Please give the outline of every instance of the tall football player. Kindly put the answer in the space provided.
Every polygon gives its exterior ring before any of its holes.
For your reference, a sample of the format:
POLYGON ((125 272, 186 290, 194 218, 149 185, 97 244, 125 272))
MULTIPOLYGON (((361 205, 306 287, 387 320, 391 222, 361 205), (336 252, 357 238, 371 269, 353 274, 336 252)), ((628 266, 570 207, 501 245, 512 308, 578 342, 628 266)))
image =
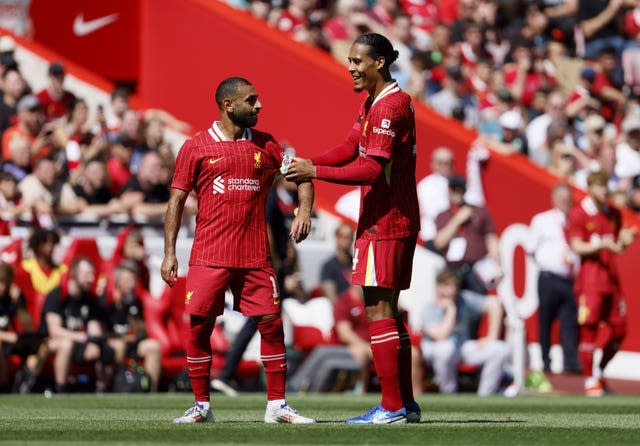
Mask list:
POLYGON ((368 33, 357 38, 350 50, 348 61, 356 92, 366 91, 368 95, 361 107, 358 117, 345 142, 339 146, 310 160, 296 160, 289 169, 286 178, 296 182, 317 179, 342 184, 362 185, 360 213, 356 237, 353 265, 353 283, 363 287, 374 362, 381 384, 382 402, 363 415, 346 421, 350 424, 383 424, 420 421, 420 408, 413 398, 411 378, 411 348, 408 330, 398 312, 399 291, 410 286, 414 250, 420 226, 415 174, 416 162, 416 149, 414 111, 410 97, 400 89, 390 75, 389 66, 399 57, 389 41, 380 34, 368 33))

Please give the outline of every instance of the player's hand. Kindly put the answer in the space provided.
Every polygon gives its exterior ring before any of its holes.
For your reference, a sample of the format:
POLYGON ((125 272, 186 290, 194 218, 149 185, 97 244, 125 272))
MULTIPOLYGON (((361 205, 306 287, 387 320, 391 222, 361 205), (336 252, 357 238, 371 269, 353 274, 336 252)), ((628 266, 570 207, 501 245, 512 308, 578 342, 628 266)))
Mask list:
POLYGON ((289 166, 287 173, 284 177, 289 181, 299 183, 312 180, 316 177, 316 171, 315 167, 311 161, 306 159, 298 158, 294 158, 294 162, 289 166))
POLYGON ((172 288, 177 279, 178 269, 178 263, 175 254, 173 254, 164 256, 161 266, 161 276, 164 282, 172 288))
POLYGON ((307 238, 310 232, 311 228, 311 219, 310 212, 296 208, 294 212, 295 217, 292 223, 290 233, 290 237, 295 243, 299 243, 307 238))
POLYGON ((637 234, 638 230, 636 227, 630 227, 628 228, 621 228, 619 236, 619 240, 625 248, 632 244, 637 234))

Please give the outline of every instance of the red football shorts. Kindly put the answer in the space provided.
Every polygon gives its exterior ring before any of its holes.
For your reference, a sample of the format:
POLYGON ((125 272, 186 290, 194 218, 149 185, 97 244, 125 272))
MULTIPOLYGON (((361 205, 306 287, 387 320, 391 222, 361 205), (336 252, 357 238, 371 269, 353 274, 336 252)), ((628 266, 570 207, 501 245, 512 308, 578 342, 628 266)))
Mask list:
POLYGON ((253 269, 243 269, 197 266, 190 266, 186 280, 185 313, 200 316, 219 316, 224 312, 225 292, 229 287, 234 297, 234 310, 239 311, 246 316, 256 316, 280 313, 280 297, 276 277, 273 268, 253 269))
POLYGON ((579 325, 596 325, 600 322, 607 322, 611 325, 626 325, 626 305, 624 297, 618 293, 611 294, 593 293, 582 293, 578 298, 578 321, 579 325))
POLYGON ((375 240, 357 239, 355 243, 353 263, 352 280, 353 285, 369 286, 400 290, 410 288, 414 253, 417 239, 417 235, 400 239, 382 240, 375 240))

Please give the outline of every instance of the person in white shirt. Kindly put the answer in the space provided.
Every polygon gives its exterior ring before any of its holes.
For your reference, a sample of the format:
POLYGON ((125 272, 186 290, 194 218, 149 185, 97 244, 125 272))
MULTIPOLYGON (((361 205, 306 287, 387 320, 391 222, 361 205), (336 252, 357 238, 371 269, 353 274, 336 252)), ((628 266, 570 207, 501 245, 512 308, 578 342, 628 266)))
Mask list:
POLYGON ((553 208, 533 216, 530 225, 530 234, 526 248, 527 252, 532 255, 540 270, 538 281, 539 307, 539 338, 545 372, 550 370, 551 325, 556 318, 560 321, 560 339, 563 351, 564 371, 571 373, 581 373, 581 368, 577 352, 578 335, 576 302, 573 290, 573 282, 578 260, 566 241, 565 230, 568 213, 573 203, 571 187, 561 182, 552 189, 551 199, 553 208))
POLYGON ((438 147, 432 152, 431 161, 431 165, 432 173, 427 176, 420 181, 417 186, 417 193, 419 202, 421 218, 421 228, 420 237, 426 244, 435 237, 436 232, 435 219, 438 214, 449 208, 449 190, 448 179, 453 174, 454 156, 451 150, 445 147, 438 147))
POLYGON ((640 174, 640 115, 631 115, 622 120, 621 129, 624 135, 624 139, 616 147, 616 156, 615 175, 621 179, 632 178, 640 174))

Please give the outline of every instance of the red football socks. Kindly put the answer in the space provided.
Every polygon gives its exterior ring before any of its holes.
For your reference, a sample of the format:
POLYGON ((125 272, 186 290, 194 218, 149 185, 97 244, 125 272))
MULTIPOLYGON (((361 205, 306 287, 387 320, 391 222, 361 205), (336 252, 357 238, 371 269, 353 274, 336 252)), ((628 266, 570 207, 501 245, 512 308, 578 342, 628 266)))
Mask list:
POLYGON ((381 405, 385 409, 391 411, 396 411, 402 408, 403 404, 399 378, 399 357, 400 341, 395 319, 390 318, 381 320, 375 321, 369 323, 369 328, 371 340, 371 346, 376 372, 380 380, 382 395, 381 405))
POLYGON ((188 375, 190 379, 195 400, 199 402, 205 402, 210 400, 210 372, 212 360, 212 354, 210 342, 210 338, 213 327, 213 323, 206 318, 192 315, 189 333, 189 340, 187 348, 187 359, 188 375))
POLYGON ((285 399, 286 374, 287 370, 286 354, 282 321, 280 314, 277 317, 261 321, 257 324, 261 337, 261 360, 264 366, 268 401, 285 399))

